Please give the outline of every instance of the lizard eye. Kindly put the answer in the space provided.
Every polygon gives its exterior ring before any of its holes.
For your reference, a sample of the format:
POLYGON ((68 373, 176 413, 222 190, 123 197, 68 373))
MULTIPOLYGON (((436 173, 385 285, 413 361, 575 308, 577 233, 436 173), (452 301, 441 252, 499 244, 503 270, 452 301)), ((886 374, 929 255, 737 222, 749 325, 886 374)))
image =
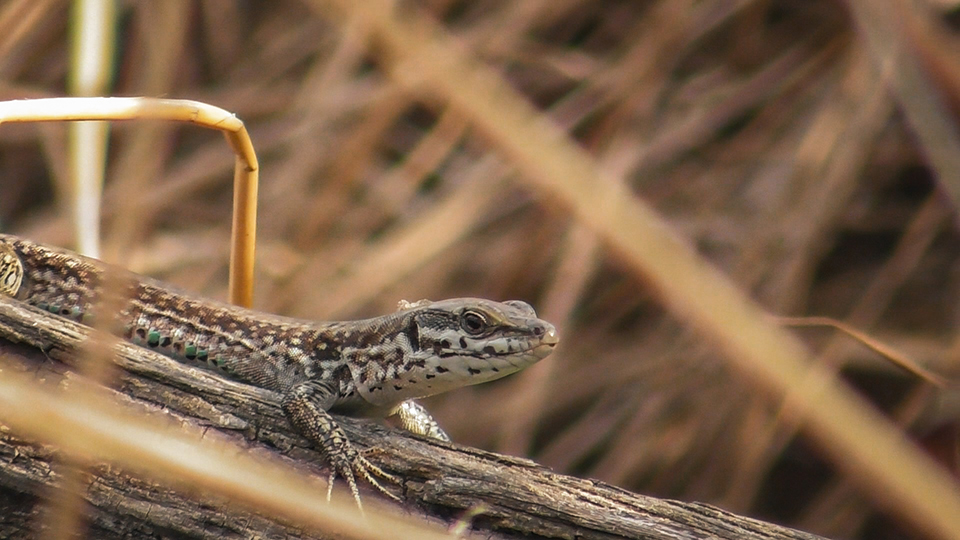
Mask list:
POLYGON ((482 315, 474 311, 465 311, 461 317, 461 328, 469 334, 474 335, 482 333, 487 327, 486 321, 482 315))

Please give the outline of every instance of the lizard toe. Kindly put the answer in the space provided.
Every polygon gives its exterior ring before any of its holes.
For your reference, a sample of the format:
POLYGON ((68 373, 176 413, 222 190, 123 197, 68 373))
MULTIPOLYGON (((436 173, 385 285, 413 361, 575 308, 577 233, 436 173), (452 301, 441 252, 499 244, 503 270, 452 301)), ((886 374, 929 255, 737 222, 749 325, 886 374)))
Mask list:
POLYGON ((385 472, 378 466, 370 462, 363 455, 358 455, 354 465, 356 473, 369 483, 369 484, 388 497, 398 502, 402 502, 401 498, 387 490, 380 482, 378 478, 386 481, 399 487, 403 486, 402 481, 395 476, 385 472))

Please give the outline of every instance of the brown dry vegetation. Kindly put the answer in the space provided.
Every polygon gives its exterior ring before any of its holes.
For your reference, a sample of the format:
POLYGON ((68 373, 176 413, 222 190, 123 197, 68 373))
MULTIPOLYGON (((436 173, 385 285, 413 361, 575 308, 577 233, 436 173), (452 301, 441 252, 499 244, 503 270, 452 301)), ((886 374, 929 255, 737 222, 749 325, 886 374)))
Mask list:
MULTIPOLYGON (((392 54, 358 22, 318 1, 124 2, 119 16, 117 71, 112 94, 180 97, 204 101, 234 112, 246 123, 259 153, 261 180, 256 308, 315 320, 354 317, 391 311, 398 300, 460 296, 525 299, 562 330, 562 347, 549 359, 515 377, 428 400, 428 406, 457 442, 530 457, 562 472, 601 479, 643 493, 704 502, 837 538, 897 538, 911 530, 889 528, 890 518, 801 435, 790 411, 731 367, 712 344, 666 310, 642 279, 561 203, 519 178, 512 162, 457 109, 398 84, 385 67, 392 54)), ((657 209, 749 295, 774 314, 835 317, 893 346, 949 379, 957 373, 960 251, 950 141, 924 132, 885 82, 866 36, 881 27, 881 42, 903 37, 935 92, 943 98, 937 117, 955 130, 960 68, 957 6, 950 2, 890 2, 911 15, 892 27, 830 0, 499 1, 425 0, 399 3, 426 11, 467 55, 493 68, 591 154, 598 168, 657 209)), ((233 158, 218 133, 147 122, 117 124, 112 134, 103 217, 105 258, 209 296, 225 297, 233 158)), ((70 245, 68 176, 63 125, 0 127, 0 230, 55 244, 70 245)), ((928 386, 829 329, 798 329, 819 361, 833 366, 948 467, 956 472, 957 393, 928 386)), ((20 1, 0 5, 0 99, 64 95, 69 59, 67 10, 62 2, 38 2, 28 17, 20 1)), ((418 65, 401 67, 415 81, 418 65)))

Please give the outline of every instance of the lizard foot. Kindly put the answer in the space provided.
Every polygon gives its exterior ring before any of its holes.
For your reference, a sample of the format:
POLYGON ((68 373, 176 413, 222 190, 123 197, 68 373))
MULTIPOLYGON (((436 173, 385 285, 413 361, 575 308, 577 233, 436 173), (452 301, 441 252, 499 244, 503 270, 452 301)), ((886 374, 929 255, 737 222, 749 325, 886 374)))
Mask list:
POLYGON ((357 483, 358 478, 366 481, 383 494, 396 501, 401 502, 400 498, 387 490, 377 478, 402 486, 401 481, 372 463, 351 444, 342 429, 326 410, 337 395, 330 387, 330 381, 308 381, 294 387, 284 396, 282 407, 289 420, 299 432, 313 442, 322 450, 331 466, 331 472, 328 484, 327 499, 330 500, 335 477, 339 475, 346 481, 359 509, 363 510, 357 483))
POLYGON ((347 450, 338 454, 342 458, 332 460, 332 469, 329 477, 327 495, 327 501, 331 499, 334 482, 338 475, 344 479, 348 485, 358 507, 362 513, 363 509, 356 478, 361 478, 381 493, 398 502, 402 502, 401 498, 387 490, 381 483, 379 479, 381 479, 398 486, 402 486, 400 479, 384 471, 378 466, 372 463, 361 453, 349 446, 347 450))

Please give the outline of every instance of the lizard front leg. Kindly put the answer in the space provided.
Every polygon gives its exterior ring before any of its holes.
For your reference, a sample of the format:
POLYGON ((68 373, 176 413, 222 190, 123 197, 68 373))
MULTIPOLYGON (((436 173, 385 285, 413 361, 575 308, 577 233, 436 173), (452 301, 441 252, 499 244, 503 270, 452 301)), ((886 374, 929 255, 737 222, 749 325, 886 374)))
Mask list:
POLYGON ((450 437, 441 429, 439 425, 424 407, 418 403, 412 400, 407 400, 400 404, 395 413, 404 429, 413 433, 426 436, 447 442, 451 441, 450 437))
POLYGON ((352 446, 342 429, 327 411, 336 399, 336 394, 329 385, 315 381, 308 381, 296 385, 284 394, 282 405, 283 410, 290 421, 299 432, 320 447, 329 461, 332 468, 327 495, 329 500, 335 476, 340 475, 345 479, 358 506, 363 511, 356 480, 358 476, 365 480, 382 493, 399 502, 400 498, 386 490, 376 478, 379 477, 400 486, 400 481, 370 462, 352 446))

